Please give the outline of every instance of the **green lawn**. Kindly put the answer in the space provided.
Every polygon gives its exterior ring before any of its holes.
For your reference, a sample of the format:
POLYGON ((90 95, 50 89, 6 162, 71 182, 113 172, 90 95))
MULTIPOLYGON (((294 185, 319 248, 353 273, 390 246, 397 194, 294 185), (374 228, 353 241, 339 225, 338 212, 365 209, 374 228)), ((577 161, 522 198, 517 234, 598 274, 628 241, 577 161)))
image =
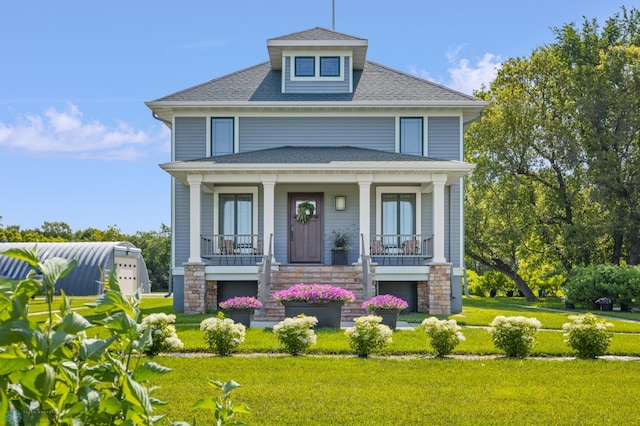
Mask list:
MULTIPOLYGON (((206 411, 190 409, 196 401, 205 396, 214 396, 207 384, 208 379, 225 381, 233 379, 243 385, 233 393, 234 401, 248 403, 253 412, 243 419, 255 425, 473 425, 549 424, 566 425, 627 424, 636 422, 640 393, 634 391, 640 379, 640 362, 611 360, 582 361, 568 358, 572 351, 564 344, 560 328, 569 315, 580 312, 565 312, 557 299, 533 304, 518 298, 464 299, 464 312, 450 316, 462 324, 466 340, 459 345, 450 359, 434 359, 425 334, 419 330, 395 331, 391 345, 382 353, 367 359, 360 359, 351 354, 343 330, 319 330, 317 345, 305 356, 292 357, 279 352, 276 339, 270 329, 248 329, 246 340, 232 357, 202 356, 190 352, 202 352, 208 350, 197 324, 211 314, 193 316, 176 313, 178 334, 185 344, 185 353, 180 356, 160 356, 153 360, 175 370, 153 382, 160 387, 153 395, 170 403, 161 411, 172 419, 209 424, 213 421, 206 411), (547 359, 507 360, 494 348, 486 327, 496 315, 517 315, 534 316, 542 322, 543 330, 539 331, 532 355, 547 359), (476 355, 498 355, 490 358, 476 355)), ((640 356, 640 313, 615 313, 626 319, 613 319, 615 336, 607 354, 640 356)), ((156 312, 173 313, 171 298, 145 297, 141 306, 144 315, 156 312)), ((87 316, 92 310, 82 308, 87 299, 73 298, 73 306, 87 316)), ((411 314, 400 319, 417 324, 427 315, 411 314)), ((44 311, 47 305, 37 300, 30 312, 44 311)), ((33 318, 46 318, 40 314, 33 318)))
POLYGON ((211 418, 206 411, 189 409, 199 398, 212 394, 205 384, 208 378, 225 381, 232 379, 244 385, 233 393, 234 401, 247 403, 253 412, 243 418, 255 425, 502 425, 572 425, 633 424, 637 421, 640 393, 634 391, 640 378, 640 363, 617 361, 574 361, 568 362, 500 359, 494 360, 441 360, 416 357, 409 359, 384 358, 362 359, 351 357, 244 357, 235 356, 224 358, 157 358, 158 363, 176 369, 155 382, 161 387, 154 395, 170 402, 165 411, 172 420, 197 420, 198 424, 212 424, 211 418))

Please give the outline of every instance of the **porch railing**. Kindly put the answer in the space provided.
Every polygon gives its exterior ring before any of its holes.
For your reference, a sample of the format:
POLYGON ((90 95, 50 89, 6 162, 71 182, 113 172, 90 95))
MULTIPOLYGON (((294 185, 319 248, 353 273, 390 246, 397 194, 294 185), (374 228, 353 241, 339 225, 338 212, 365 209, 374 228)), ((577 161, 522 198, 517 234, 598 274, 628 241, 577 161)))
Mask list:
POLYGON ((425 260, 433 258, 433 236, 424 237, 420 234, 376 234, 370 242, 370 255, 372 259, 380 260, 384 264, 388 259, 394 263, 401 261, 403 264, 405 259, 411 260, 415 263, 419 260, 425 260))
POLYGON ((259 234, 203 234, 201 237, 201 257, 208 259, 216 259, 229 261, 230 260, 234 262, 247 258, 255 258, 257 262, 264 254, 264 243, 259 234))

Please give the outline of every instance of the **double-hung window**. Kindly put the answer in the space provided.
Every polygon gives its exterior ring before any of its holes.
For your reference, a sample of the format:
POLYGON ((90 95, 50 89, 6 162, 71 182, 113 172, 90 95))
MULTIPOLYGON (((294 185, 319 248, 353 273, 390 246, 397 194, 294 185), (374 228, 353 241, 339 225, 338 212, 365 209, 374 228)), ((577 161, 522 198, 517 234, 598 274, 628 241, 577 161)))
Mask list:
POLYGON ((295 77, 315 77, 315 57, 311 56, 300 56, 295 58, 295 77))
POLYGON ((381 208, 382 221, 382 233, 385 237, 383 242, 386 247, 401 249, 403 241, 416 239, 414 236, 416 228, 416 194, 412 193, 385 193, 381 195, 382 209, 381 208))
POLYGON ((234 153, 234 119, 226 117, 214 117, 211 121, 211 155, 216 156, 230 154, 234 153))
POLYGON ((418 117, 402 117, 400 120, 400 152, 402 153, 416 155, 423 155, 423 119, 418 117))
POLYGON ((245 250, 251 250, 255 247, 253 239, 253 198, 252 194, 220 194, 219 199, 219 228, 221 235, 221 241, 232 241, 234 250, 242 253, 245 250))
POLYGON ((340 77, 340 57, 336 56, 332 56, 330 57, 320 57, 320 77, 340 77))

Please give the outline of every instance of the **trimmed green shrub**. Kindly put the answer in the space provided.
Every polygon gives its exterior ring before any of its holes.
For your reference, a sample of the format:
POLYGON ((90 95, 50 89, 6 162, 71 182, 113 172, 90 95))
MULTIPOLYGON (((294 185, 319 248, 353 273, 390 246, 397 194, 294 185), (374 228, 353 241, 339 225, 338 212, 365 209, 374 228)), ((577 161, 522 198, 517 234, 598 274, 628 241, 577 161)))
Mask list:
POLYGON ((451 353, 458 343, 465 340, 464 336, 461 332, 461 327, 457 325, 456 320, 439 320, 435 317, 429 317, 422 321, 421 325, 423 326, 426 333, 430 339, 430 344, 438 357, 443 357, 451 353))
POLYGON ((274 326, 273 331, 280 343, 290 355, 297 355, 304 352, 312 345, 316 344, 317 337, 313 329, 318 321, 316 317, 312 316, 307 316, 301 314, 293 318, 286 318, 274 326))
POLYGON ((604 354, 612 340, 613 334, 609 329, 614 326, 610 323, 600 319, 591 313, 583 315, 572 315, 568 317, 572 322, 563 324, 565 341, 569 347, 577 351, 577 357, 583 359, 594 359, 604 354))
POLYGON ((366 357, 370 353, 383 348, 392 341, 392 330, 387 325, 381 324, 382 317, 374 315, 368 315, 355 318, 355 327, 350 327, 345 330, 345 334, 348 340, 350 348, 360 356, 366 357))
POLYGON ((220 356, 226 356, 245 340, 246 328, 242 323, 235 323, 231 318, 225 318, 221 311, 217 317, 208 318, 202 321, 200 325, 200 330, 205 332, 205 339, 211 351, 216 353, 220 356))
POLYGON ((540 322, 535 318, 529 318, 521 316, 514 316, 510 317, 500 316, 496 316, 490 325, 489 332, 492 336, 495 347, 504 351, 510 357, 524 357, 529 353, 534 342, 537 329, 541 327, 540 322))

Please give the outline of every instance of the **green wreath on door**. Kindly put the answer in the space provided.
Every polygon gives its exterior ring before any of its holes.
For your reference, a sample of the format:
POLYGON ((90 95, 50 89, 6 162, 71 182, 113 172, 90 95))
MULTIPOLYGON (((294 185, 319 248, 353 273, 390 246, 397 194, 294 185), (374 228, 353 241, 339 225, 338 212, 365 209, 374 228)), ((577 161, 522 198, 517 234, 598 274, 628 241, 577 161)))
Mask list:
POLYGON ((314 213, 315 207, 313 203, 306 201, 307 202, 300 203, 297 207, 297 211, 296 220, 303 224, 307 224, 314 213))

